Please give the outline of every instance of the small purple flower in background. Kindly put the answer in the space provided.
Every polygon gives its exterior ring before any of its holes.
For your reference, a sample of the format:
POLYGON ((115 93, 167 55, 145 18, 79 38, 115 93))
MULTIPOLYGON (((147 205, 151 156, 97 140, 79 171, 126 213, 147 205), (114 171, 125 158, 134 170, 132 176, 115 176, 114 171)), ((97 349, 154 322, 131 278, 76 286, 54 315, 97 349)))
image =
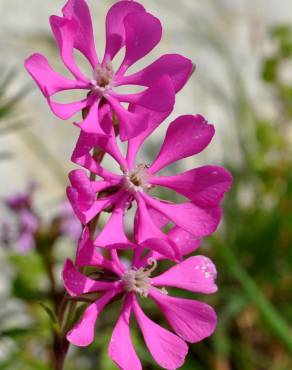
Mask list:
POLYGON ((99 111, 106 101, 118 116, 120 136, 123 141, 138 135, 147 128, 148 112, 132 112, 125 109, 121 103, 131 103, 146 107, 149 111, 164 112, 172 111, 175 100, 175 93, 182 89, 193 71, 193 65, 190 60, 182 56, 175 54, 164 55, 147 67, 140 71, 130 75, 125 75, 128 69, 134 64, 149 53, 160 42, 162 35, 162 28, 159 20, 145 10, 142 5, 134 1, 121 1, 113 5, 107 14, 106 23, 106 45, 105 54, 101 62, 97 56, 95 48, 91 16, 85 0, 69 0, 62 10, 63 17, 51 16, 50 22, 63 62, 75 79, 71 80, 60 75, 51 68, 46 58, 40 54, 35 54, 28 58, 25 63, 26 68, 38 85, 48 102, 53 112, 62 119, 69 119, 77 112, 88 108, 88 113, 84 121, 77 125, 86 132, 105 135, 100 125, 100 119, 99 111), (85 90, 85 99, 73 103, 61 104, 53 101, 51 97, 58 92, 73 89, 85 90), (85 76, 75 64, 73 49, 79 50, 88 61, 92 69, 92 76, 85 76), (116 88, 126 85, 135 85, 146 87, 145 91, 133 94, 123 94, 118 92, 116 88), (114 70, 112 61, 119 51, 124 48, 125 52, 124 58, 118 70, 114 70))
POLYGON ((38 235, 40 231, 55 238, 63 235, 69 237, 71 240, 76 242, 80 237, 82 230, 81 224, 68 201, 62 201, 58 208, 57 212, 49 222, 44 222, 34 209, 34 192, 40 187, 35 183, 30 183, 27 191, 21 192, 8 196, 4 202, 7 207, 13 214, 16 221, 16 226, 14 220, 4 220, 1 225, 0 238, 2 244, 7 246, 14 245, 18 253, 25 253, 35 248, 38 235))
POLYGON ((98 271, 108 271, 116 277, 115 281, 110 281, 95 280, 80 273, 70 260, 65 263, 63 274, 64 283, 67 291, 71 296, 76 297, 90 293, 91 298, 97 293, 97 298, 86 308, 81 319, 67 335, 67 339, 72 343, 78 346, 87 346, 93 342, 95 322, 107 304, 116 296, 122 294, 124 295, 122 311, 114 329, 109 346, 109 355, 119 368, 125 370, 141 370, 142 366, 133 346, 130 333, 130 319, 132 312, 142 332, 147 347, 155 361, 164 369, 176 369, 182 366, 188 350, 186 342, 193 343, 199 342, 212 334, 215 329, 217 321, 215 311, 207 304, 191 299, 186 299, 169 296, 165 287, 174 287, 198 293, 209 294, 216 292, 217 288, 215 281, 217 274, 216 269, 211 260, 203 256, 193 256, 175 265, 158 276, 154 277, 157 261, 154 257, 143 258, 139 250, 138 255, 134 253, 133 262, 130 267, 124 266, 115 250, 111 251, 112 258, 108 259, 101 255, 95 248, 89 237, 89 231, 85 229, 79 245, 76 262, 77 266, 85 266, 96 267, 98 271), (143 311, 138 302, 138 297, 152 299, 161 311, 175 334, 152 321, 143 311))
POLYGON ((39 226, 39 219, 33 209, 33 197, 34 193, 38 186, 35 182, 31 182, 28 187, 27 191, 17 193, 7 197, 5 201, 6 206, 16 215, 17 221, 17 225, 16 238, 13 237, 12 232, 13 228, 12 224, 5 221, 2 225, 2 233, 1 240, 6 239, 6 244, 11 244, 13 239, 14 239, 16 251, 20 253, 25 253, 35 248, 35 234, 39 226))

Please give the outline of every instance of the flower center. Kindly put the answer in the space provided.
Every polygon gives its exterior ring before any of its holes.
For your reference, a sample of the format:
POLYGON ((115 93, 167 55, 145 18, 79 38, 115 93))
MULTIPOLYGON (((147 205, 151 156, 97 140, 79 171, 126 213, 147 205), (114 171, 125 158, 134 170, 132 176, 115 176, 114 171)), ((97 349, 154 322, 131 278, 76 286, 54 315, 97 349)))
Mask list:
MULTIPOLYGON (((124 287, 127 292, 135 292, 139 294, 143 298, 148 298, 149 290, 151 286, 151 273, 156 269, 157 265, 157 261, 153 258, 148 258, 148 268, 131 269, 126 272, 123 277, 122 280, 124 284, 124 287)), ((158 290, 164 294, 167 294, 167 292, 163 287, 160 291, 158 288, 158 290)), ((157 288, 152 287, 152 289, 157 289, 157 288)))
POLYGON ((95 67, 93 74, 93 78, 91 81, 92 87, 92 91, 96 92, 102 95, 106 92, 112 87, 111 84, 114 76, 114 72, 112 64, 109 60, 105 65, 106 66, 103 66, 99 64, 95 67))
POLYGON ((125 172, 124 179, 124 185, 127 190, 132 193, 139 191, 148 191, 151 187, 151 186, 148 182, 147 166, 144 164, 140 164, 136 166, 135 167, 135 168, 129 171, 125 172))

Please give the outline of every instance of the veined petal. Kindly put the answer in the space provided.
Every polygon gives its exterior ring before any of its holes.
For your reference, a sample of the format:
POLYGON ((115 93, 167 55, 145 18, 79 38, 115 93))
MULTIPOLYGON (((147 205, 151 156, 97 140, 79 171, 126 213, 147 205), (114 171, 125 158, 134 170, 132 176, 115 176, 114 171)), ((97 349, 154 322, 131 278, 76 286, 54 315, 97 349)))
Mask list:
POLYGON ((216 267, 209 258, 202 256, 194 256, 187 259, 186 260, 175 265, 160 275, 156 277, 152 278, 152 285, 157 286, 168 286, 175 287, 191 291, 193 292, 209 294, 217 292, 217 287, 215 281, 217 274, 216 267))
POLYGON ((78 80, 85 82, 89 82, 88 78, 83 74, 77 66, 74 59, 74 54, 73 50, 75 41, 78 31, 78 22, 73 19, 67 19, 53 15, 50 18, 50 22, 52 30, 59 48, 61 57, 65 65, 71 72, 75 77, 78 80))
POLYGON ((153 289, 150 293, 151 298, 156 302, 174 331, 182 338, 188 342, 193 343, 199 342, 213 334, 217 324, 217 319, 216 314, 212 307, 204 303, 194 300, 171 297, 171 296, 164 295, 154 290, 153 289))
POLYGON ((225 193, 230 189, 232 181, 232 177, 229 172, 222 167, 216 166, 203 166, 205 167, 196 168, 174 176, 152 176, 149 181, 152 184, 167 187, 179 193, 188 198, 196 204, 202 207, 213 207, 218 205, 223 198, 225 193))
POLYGON ((118 287, 120 283, 118 282, 108 282, 96 281, 82 274, 75 268, 73 262, 70 260, 66 260, 63 271, 63 277, 64 285, 68 293, 72 296, 77 296, 88 293, 95 292, 99 292, 114 289, 118 287))
POLYGON ((25 67, 34 80, 37 84, 45 97, 48 97, 58 92, 66 90, 77 89, 87 89, 88 84, 81 81, 71 80, 67 78, 62 76, 53 70, 44 56, 36 53, 30 56, 25 62, 25 67))
POLYGON ((131 306, 131 298, 127 295, 123 306, 122 311, 116 324, 113 331, 110 343, 108 348, 108 352, 110 357, 120 369, 125 370, 142 370, 141 363, 136 353, 131 339, 130 328, 130 319, 132 307, 131 306))
POLYGON ((120 81, 123 85, 131 85, 152 86, 163 74, 167 74, 171 79, 176 93, 181 90, 186 83, 193 72, 194 66, 191 60, 180 55, 176 54, 167 54, 162 56, 151 64, 142 70, 131 75, 127 76, 123 76, 120 81))
POLYGON ((103 63, 108 60, 112 60, 115 56, 125 44, 125 33, 124 18, 130 13, 146 12, 143 6, 137 2, 128 0, 129 1, 120 1, 114 4, 110 9, 106 17, 106 49, 103 63))
POLYGON ((159 153, 149 169, 149 173, 157 173, 159 170, 176 161, 196 154, 201 152, 211 141, 215 131, 213 126, 207 123, 207 122, 202 116, 198 115, 196 116, 187 115, 179 117, 169 125, 163 144, 159 153))
POLYGON ((160 42, 162 35, 162 29, 160 21, 155 17, 149 13, 145 12, 140 12, 136 13, 131 13, 127 15, 124 19, 124 24, 126 37, 125 44, 126 49, 124 61, 122 62, 121 69, 123 72, 132 65, 139 60, 145 56, 160 42))
POLYGON ((141 329, 147 347, 158 365, 167 370, 175 370, 182 366, 188 351, 188 348, 185 342, 179 337, 155 323, 147 317, 138 305, 136 298, 133 298, 133 310, 138 323, 141 329))
POLYGON ((197 237, 201 237, 206 236, 211 234, 215 231, 218 226, 221 219, 221 211, 220 207, 205 208, 201 208, 192 203, 173 204, 157 200, 151 197, 144 192, 142 195, 147 204, 154 208, 166 216, 176 225, 180 227, 186 231, 197 237))
POLYGON ((93 31, 92 22, 89 9, 86 1, 82 0, 69 0, 62 10, 64 17, 68 19, 72 19, 76 22, 77 26, 77 31, 75 35, 74 40, 73 46, 83 54, 89 61, 93 69, 98 64, 98 60, 95 48, 93 31))
POLYGON ((84 312, 81 320, 76 324, 72 330, 70 330, 66 337, 69 342, 77 346, 87 346, 93 342, 94 338, 94 329, 95 323, 99 315, 104 308, 110 301, 110 300, 121 291, 118 289, 114 289, 107 292, 98 300, 86 308, 84 312))

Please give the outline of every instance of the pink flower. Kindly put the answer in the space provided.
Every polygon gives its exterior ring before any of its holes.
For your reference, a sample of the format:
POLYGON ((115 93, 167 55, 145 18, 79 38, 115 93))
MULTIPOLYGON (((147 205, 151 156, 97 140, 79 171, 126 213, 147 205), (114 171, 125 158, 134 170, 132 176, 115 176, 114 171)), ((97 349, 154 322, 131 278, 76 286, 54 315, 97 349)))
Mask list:
POLYGON ((120 294, 124 295, 122 311, 113 331, 109 347, 109 355, 121 370, 140 370, 142 366, 133 346, 130 334, 130 317, 133 313, 143 335, 147 347, 158 365, 165 369, 173 370, 182 366, 188 350, 186 342, 195 343, 204 339, 212 334, 216 326, 216 313, 209 305, 195 300, 179 298, 169 296, 166 287, 173 287, 199 293, 210 294, 218 291, 215 283, 216 275, 216 268, 208 258, 201 256, 188 257, 184 262, 177 264, 158 276, 152 277, 158 262, 153 256, 147 260, 140 258, 141 251, 137 253, 139 248, 135 248, 134 261, 130 267, 125 267, 115 251, 112 251, 112 259, 107 259, 98 252, 89 238, 88 230, 86 229, 81 240, 77 256, 77 266, 90 266, 106 272, 112 276, 112 281, 95 280, 80 273, 70 260, 66 261, 63 273, 64 284, 69 295, 76 297, 90 293, 91 298, 97 293, 97 297, 85 310, 81 319, 67 335, 67 339, 72 343, 78 346, 86 346, 93 342, 94 336, 94 325, 103 308, 115 297, 120 294), (137 297, 151 298, 159 308, 175 334, 155 323, 144 313, 138 302, 137 297))
POLYGON ((102 211, 114 206, 112 214, 108 222, 96 238, 95 243, 98 247, 109 246, 120 248, 128 248, 131 244, 124 232, 124 218, 125 212, 134 200, 138 206, 135 219, 135 233, 138 244, 150 239, 168 239, 161 229, 166 223, 170 222, 194 236, 200 238, 212 234, 216 229, 220 221, 221 215, 220 203, 225 193, 231 186, 232 178, 228 171, 221 167, 215 166, 205 166, 193 169, 174 176, 162 176, 157 173, 167 166, 179 160, 199 153, 209 144, 214 134, 214 127, 206 122, 202 116, 181 116, 169 125, 163 144, 154 162, 149 166, 142 162, 136 161, 137 153, 143 142, 161 122, 165 116, 154 114, 149 118, 148 129, 135 138, 129 140, 126 158, 121 154, 113 134, 110 139, 98 139, 94 144, 86 139, 82 133, 72 157, 73 161, 81 165, 101 177, 100 181, 90 181, 85 171, 81 170, 72 171, 69 176, 72 185, 67 189, 67 194, 76 213, 82 222, 86 224, 102 211), (117 162, 121 169, 121 174, 116 174, 107 170, 97 163, 87 150, 94 145, 101 148, 111 155, 117 162), (149 195, 150 190, 158 185, 171 189, 187 198, 185 202, 176 204, 158 199, 149 195), (165 223, 161 227, 154 220, 152 214, 154 210, 165 223))
POLYGON ((99 125, 99 110, 106 100, 118 116, 121 140, 126 140, 137 135, 147 128, 148 113, 143 110, 143 114, 126 110, 121 103, 132 103, 140 105, 152 111, 162 112, 171 111, 174 104, 174 93, 182 88, 192 73, 193 65, 190 60, 176 54, 164 55, 147 67, 140 71, 126 76, 128 69, 152 50, 161 41, 162 31, 160 21, 152 15, 146 12, 142 5, 134 1, 120 1, 113 5, 106 16, 106 45, 105 54, 101 62, 98 58, 95 49, 91 17, 87 4, 84 0, 69 0, 63 9, 63 17, 51 16, 50 23, 64 63, 75 79, 69 79, 60 75, 53 70, 44 56, 37 54, 30 56, 25 63, 26 68, 38 85, 54 113, 62 119, 70 119, 76 112, 89 108, 86 119, 77 125, 86 132, 104 135, 99 125), (86 90, 84 99, 73 103, 61 104, 52 100, 52 96, 59 92, 74 89, 86 90), (88 61, 92 69, 92 76, 85 76, 75 63, 74 54, 74 49, 80 51, 88 61), (135 85, 147 87, 145 91, 133 94, 123 94, 118 92, 117 88, 125 85, 135 85), (119 51, 125 47, 124 58, 118 70, 114 71, 112 61, 119 51))

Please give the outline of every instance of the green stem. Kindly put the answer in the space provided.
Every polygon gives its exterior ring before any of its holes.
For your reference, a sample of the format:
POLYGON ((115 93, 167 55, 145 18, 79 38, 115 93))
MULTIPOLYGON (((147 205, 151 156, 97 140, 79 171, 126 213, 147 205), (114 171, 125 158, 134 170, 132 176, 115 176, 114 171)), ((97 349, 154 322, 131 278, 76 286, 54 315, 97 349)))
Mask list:
POLYGON ((254 281, 240 264, 232 250, 228 247, 217 241, 217 251, 224 261, 229 270, 242 286, 250 299, 256 306, 272 332, 285 344, 288 350, 292 353, 292 338, 291 329, 274 306, 265 296, 254 281))

